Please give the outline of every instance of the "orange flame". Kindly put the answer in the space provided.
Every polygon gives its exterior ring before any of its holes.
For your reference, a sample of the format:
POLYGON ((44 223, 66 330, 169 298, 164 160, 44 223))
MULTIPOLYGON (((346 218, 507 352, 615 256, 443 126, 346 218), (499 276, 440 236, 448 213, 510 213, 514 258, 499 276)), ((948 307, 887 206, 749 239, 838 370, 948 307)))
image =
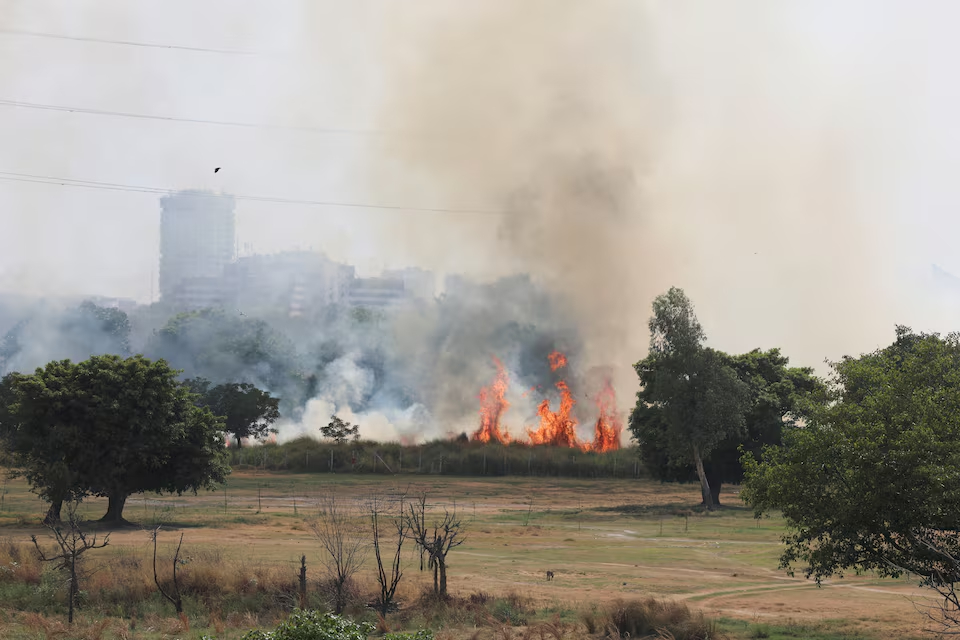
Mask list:
POLYGON ((511 439, 506 429, 501 427, 500 420, 510 404, 505 397, 509 382, 508 375, 501 361, 493 356, 493 361, 497 369, 497 374, 495 380, 490 386, 482 388, 479 395, 480 405, 481 424, 477 431, 473 434, 472 439, 476 441, 485 442, 509 443, 511 439))
POLYGON ((567 359, 565 355, 559 351, 555 351, 548 355, 548 358, 550 365, 552 371, 556 371, 560 368, 566 367, 567 363, 567 359))
POLYGON ((549 400, 543 400, 537 409, 540 417, 540 426, 536 431, 528 430, 529 439, 532 444, 547 444, 559 446, 578 447, 576 432, 577 420, 571 415, 575 402, 565 381, 560 381, 555 385, 562 395, 558 412, 551 411, 549 400))
POLYGON ((598 408, 599 414, 595 427, 594 440, 590 448, 595 451, 603 452, 616 450, 620 449, 620 438, 623 427, 622 422, 616 410, 616 396, 610 378, 605 378, 603 387, 594 400, 598 408))

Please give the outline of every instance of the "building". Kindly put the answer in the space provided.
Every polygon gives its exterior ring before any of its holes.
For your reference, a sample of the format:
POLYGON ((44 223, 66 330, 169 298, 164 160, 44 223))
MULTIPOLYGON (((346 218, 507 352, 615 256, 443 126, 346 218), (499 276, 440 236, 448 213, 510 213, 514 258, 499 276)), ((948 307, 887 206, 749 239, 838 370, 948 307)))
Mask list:
POLYGON ((233 197, 206 191, 186 190, 161 198, 160 260, 159 285, 161 300, 183 310, 222 305, 228 296, 223 277, 225 269, 235 258, 235 201, 233 197))
POLYGON ((398 306, 409 300, 404 287, 404 281, 399 278, 354 278, 351 284, 347 300, 348 306, 384 309, 398 306))
POLYGON ((266 255, 254 255, 241 258, 226 267, 226 286, 231 292, 233 305, 240 310, 256 311, 269 309, 282 310, 292 317, 309 315, 326 306, 345 303, 354 277, 354 268, 334 262, 321 253, 297 251, 266 255))
POLYGON ((402 280, 407 297, 414 299, 427 300, 433 300, 436 295, 436 278, 433 272, 418 268, 412 267, 410 268, 383 271, 383 278, 397 279, 402 280))

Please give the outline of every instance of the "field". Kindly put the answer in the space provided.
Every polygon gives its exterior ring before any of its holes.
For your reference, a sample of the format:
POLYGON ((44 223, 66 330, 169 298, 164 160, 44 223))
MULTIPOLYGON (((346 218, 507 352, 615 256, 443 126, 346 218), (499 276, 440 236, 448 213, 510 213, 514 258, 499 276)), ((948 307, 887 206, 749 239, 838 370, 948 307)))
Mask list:
MULTIPOLYGON (((89 566, 132 558, 148 560, 153 549, 147 531, 160 524, 162 557, 168 557, 182 531, 185 556, 212 558, 225 567, 241 567, 264 580, 295 582, 300 556, 305 554, 311 582, 320 576, 319 547, 304 519, 311 515, 317 496, 331 491, 342 497, 362 498, 388 490, 429 491, 430 503, 460 510, 467 524, 467 542, 450 553, 450 590, 455 595, 487 594, 508 598, 524 617, 576 621, 577 616, 610 602, 654 596, 682 600, 716 620, 719 629, 732 638, 868 638, 919 637, 925 618, 917 609, 927 602, 913 580, 883 580, 867 575, 832 580, 821 587, 776 569, 783 523, 778 517, 758 521, 739 503, 734 490, 725 492, 726 508, 707 515, 696 510, 699 497, 697 486, 661 484, 645 480, 587 480, 500 477, 491 479, 420 476, 397 479, 389 476, 234 472, 225 491, 180 497, 134 496, 127 503, 125 517, 141 526, 112 531, 108 548, 90 553, 89 566), (548 569, 556 574, 552 582, 545 579, 548 569)), ((37 524, 45 506, 20 481, 10 481, 1 489, 0 536, 5 544, 27 543, 31 534, 43 539, 46 531, 37 524)), ((176 626, 171 610, 158 603, 153 610, 153 623, 135 628, 122 621, 123 637, 196 637, 200 627, 220 627, 221 637, 238 637, 242 625, 268 623, 252 614, 222 626, 210 616, 197 620, 189 633, 176 626)), ((38 638, 52 634, 48 628, 1 603, 0 636, 38 638)), ((406 606, 431 582, 411 548, 405 559, 406 573, 399 597, 406 606)), ((471 637, 476 621, 432 617, 404 622, 446 626, 450 638, 471 637)), ((104 500, 90 499, 80 507, 85 516, 96 518, 106 509, 104 500)), ((368 565, 359 577, 370 592, 374 588, 373 574, 368 565)), ((96 572, 88 580, 101 585, 106 578, 96 572)), ((110 615, 124 618, 131 614, 118 609, 110 615)), ((153 589, 150 575, 143 590, 153 589)))

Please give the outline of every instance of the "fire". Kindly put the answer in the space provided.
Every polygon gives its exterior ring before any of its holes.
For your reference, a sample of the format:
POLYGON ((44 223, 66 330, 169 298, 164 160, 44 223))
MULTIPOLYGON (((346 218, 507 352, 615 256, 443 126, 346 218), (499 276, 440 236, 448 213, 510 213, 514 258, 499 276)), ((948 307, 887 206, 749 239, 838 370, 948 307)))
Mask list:
POLYGON ((562 380, 555 384, 561 395, 559 411, 551 412, 549 400, 544 399, 538 407, 538 414, 540 418, 540 426, 536 431, 528 430, 528 436, 531 444, 549 444, 559 446, 578 447, 576 432, 577 422, 572 413, 575 402, 566 383, 562 380))
POLYGON ((505 397, 509 381, 508 375, 504 366, 498 358, 492 357, 493 361, 497 369, 497 374, 495 380, 490 386, 482 388, 479 394, 481 422, 477 431, 473 434, 472 439, 476 441, 487 442, 509 443, 511 439, 506 429, 501 427, 500 420, 510 405, 505 397))
MULTIPOLYGON (((551 411, 550 399, 545 399, 538 405, 539 426, 535 429, 527 428, 527 440, 530 444, 559 446, 599 452, 613 451, 620 448, 620 437, 623 426, 616 409, 616 396, 610 379, 605 377, 602 389, 593 399, 597 406, 598 416, 594 429, 593 442, 580 442, 577 436, 578 421, 572 412, 576 403, 566 381, 561 379, 555 385, 561 396, 558 411, 551 411)), ((509 385, 508 375, 501 360, 492 357, 498 373, 491 385, 480 389, 480 426, 471 438, 475 441, 507 444, 513 440, 501 423, 501 419, 510 405, 505 396, 509 385)), ((548 355, 551 370, 555 372, 567 366, 567 358, 562 352, 555 351, 548 355)), ((523 397, 540 388, 532 387, 523 397)))
POLYGON ((594 440, 590 448, 595 451, 603 452, 616 450, 620 448, 620 438, 623 426, 616 409, 616 396, 610 378, 605 378, 603 387, 594 399, 599 413, 595 426, 594 440))
POLYGON ((561 368, 566 367, 567 363, 567 359, 565 355, 558 351, 553 351, 548 357, 551 369, 554 372, 561 368))

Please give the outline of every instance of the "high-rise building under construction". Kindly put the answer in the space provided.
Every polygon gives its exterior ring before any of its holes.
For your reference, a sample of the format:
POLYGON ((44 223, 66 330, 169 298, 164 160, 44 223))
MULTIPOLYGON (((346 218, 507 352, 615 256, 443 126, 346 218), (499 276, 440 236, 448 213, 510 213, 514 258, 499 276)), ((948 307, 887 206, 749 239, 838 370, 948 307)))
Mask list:
POLYGON ((221 303, 224 268, 235 259, 235 201, 232 196, 197 190, 185 190, 161 198, 161 209, 159 289, 162 301, 184 308, 200 308, 221 303))

